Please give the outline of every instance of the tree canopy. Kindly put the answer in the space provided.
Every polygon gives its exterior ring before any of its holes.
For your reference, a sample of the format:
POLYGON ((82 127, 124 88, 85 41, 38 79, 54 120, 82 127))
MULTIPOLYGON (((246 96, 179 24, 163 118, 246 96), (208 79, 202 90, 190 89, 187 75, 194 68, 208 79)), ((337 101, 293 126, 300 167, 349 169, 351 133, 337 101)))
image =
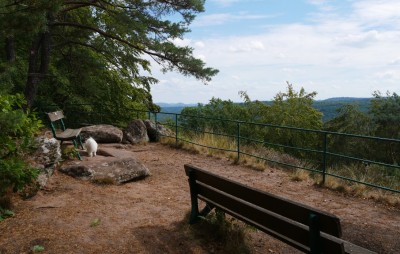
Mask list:
POLYGON ((203 61, 193 56, 193 47, 174 45, 173 40, 183 37, 189 31, 189 26, 197 14, 204 11, 204 0, 191 0, 187 1, 177 0, 2 0, 0 6, 0 47, 5 50, 0 50, 0 87, 9 93, 24 93, 29 107, 43 103, 89 103, 99 102, 112 104, 113 108, 130 105, 142 106, 147 109, 154 109, 150 91, 152 85, 158 81, 151 76, 151 61, 161 64, 163 71, 177 71, 186 76, 192 76, 206 84, 218 71, 205 65, 203 61))

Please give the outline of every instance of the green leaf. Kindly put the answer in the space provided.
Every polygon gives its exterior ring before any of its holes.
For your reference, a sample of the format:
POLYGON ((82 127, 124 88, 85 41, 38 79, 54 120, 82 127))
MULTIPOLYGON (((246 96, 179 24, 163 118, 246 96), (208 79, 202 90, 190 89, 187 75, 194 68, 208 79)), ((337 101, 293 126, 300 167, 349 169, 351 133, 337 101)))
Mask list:
POLYGON ((90 227, 95 227, 99 225, 100 225, 101 221, 99 218, 96 218, 91 222, 90 227))
POLYGON ((35 252, 41 252, 45 250, 44 246, 40 245, 35 245, 34 247, 33 245, 32 251, 35 252))

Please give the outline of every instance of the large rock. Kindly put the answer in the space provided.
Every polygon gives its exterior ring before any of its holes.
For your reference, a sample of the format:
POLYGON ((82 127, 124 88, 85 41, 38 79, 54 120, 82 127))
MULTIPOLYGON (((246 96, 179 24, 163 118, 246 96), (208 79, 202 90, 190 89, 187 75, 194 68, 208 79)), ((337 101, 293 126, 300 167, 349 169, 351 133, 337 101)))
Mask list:
POLYGON ((162 124, 158 123, 157 122, 157 126, 154 121, 148 120, 144 120, 144 123, 147 129, 147 133, 150 141, 153 142, 158 142, 160 138, 160 136, 172 136, 172 132, 169 129, 165 128, 162 124))
POLYGON ((55 167, 61 159, 61 154, 60 143, 54 138, 40 137, 36 139, 37 149, 33 154, 34 160, 32 163, 32 166, 39 169, 40 171, 38 178, 38 183, 40 187, 44 187, 47 183, 48 179, 53 173, 55 167))
POLYGON ((116 127, 111 125, 102 124, 100 125, 96 125, 83 127, 81 133, 81 135, 83 139, 88 139, 86 138, 91 137, 96 140, 97 143, 118 143, 122 142, 123 134, 122 130, 116 127))
POLYGON ((143 121, 139 119, 135 120, 133 120, 126 128, 123 132, 123 138, 122 142, 125 143, 136 144, 141 143, 145 143, 149 141, 149 138, 147 133, 147 129, 143 121))
POLYGON ((103 148, 98 151, 98 156, 85 159, 81 161, 75 160, 64 164, 60 169, 60 171, 71 176, 99 183, 110 183, 121 184, 127 182, 144 178, 150 175, 150 171, 141 163, 134 158, 134 153, 127 151, 122 151, 119 149, 103 148))

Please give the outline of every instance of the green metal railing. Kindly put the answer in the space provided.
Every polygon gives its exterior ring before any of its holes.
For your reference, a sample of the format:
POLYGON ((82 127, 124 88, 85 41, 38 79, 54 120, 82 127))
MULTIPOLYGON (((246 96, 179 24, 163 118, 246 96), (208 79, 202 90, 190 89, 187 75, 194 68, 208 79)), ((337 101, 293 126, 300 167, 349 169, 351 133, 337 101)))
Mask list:
MULTIPOLYGON (((242 155, 244 155, 288 167, 305 170, 322 175, 322 183, 324 184, 327 176, 338 178, 343 180, 397 193, 400 193, 400 166, 395 163, 382 162, 362 157, 353 156, 349 154, 339 152, 330 149, 330 142, 335 138, 339 137, 347 139, 358 139, 358 143, 367 143, 371 141, 376 143, 384 148, 388 143, 400 147, 400 139, 383 138, 377 137, 335 132, 276 125, 270 124, 239 121, 237 120, 212 118, 201 116, 185 115, 173 113, 159 112, 148 112, 148 118, 156 121, 157 119, 168 118, 167 124, 171 129, 175 129, 175 136, 165 136, 170 138, 174 138, 176 143, 180 142, 184 142, 203 147, 236 154, 236 160, 240 161, 242 155), (250 125, 251 127, 268 128, 291 131, 320 137, 319 148, 302 147, 298 147, 285 144, 274 143, 263 140, 250 138, 242 135, 243 125, 250 125), (394 184, 390 187, 358 179, 338 173, 332 169, 339 160, 358 163, 363 167, 367 168, 375 165, 384 168, 388 177, 393 179, 394 184), (314 167, 308 167, 279 161, 247 152, 242 147, 246 146, 242 143, 254 144, 286 150, 294 150, 298 152, 303 152, 307 154, 314 154, 311 160, 305 159, 313 162, 314 167), (189 128, 181 124, 180 119, 186 119, 190 118, 201 119, 205 121, 218 121, 231 124, 236 126, 235 134, 230 134, 219 132, 210 131, 205 129, 197 129, 189 128), (183 132, 193 132, 230 138, 236 142, 236 149, 230 149, 197 143, 184 137, 183 132)), ((342 163, 336 167, 343 167, 342 163)), ((400 154, 395 155, 400 159, 400 154)))
MULTIPOLYGON (((396 153, 392 156, 393 161, 400 161, 400 139, 384 138, 318 130, 251 122, 191 115, 163 112, 154 112, 139 110, 128 110, 131 116, 138 119, 145 117, 156 122, 156 127, 161 122, 175 132, 173 136, 158 134, 167 138, 174 139, 176 144, 183 142, 206 148, 235 154, 238 162, 245 156, 295 169, 300 169, 321 175, 323 184, 328 176, 388 191, 400 193, 400 166, 395 163, 388 162, 388 159, 379 160, 372 158, 374 154, 366 155, 362 152, 355 155, 349 152, 349 150, 356 150, 358 144, 367 144, 375 150, 393 148, 396 153), (300 164, 287 162, 264 156, 245 150, 250 146, 259 146, 271 148, 286 154, 290 154, 304 162, 300 164), (189 136, 194 133, 226 138, 232 140, 235 145, 235 149, 204 144, 192 141, 189 136), (305 140, 309 139, 315 142, 311 145, 304 141, 302 145, 267 140, 266 137, 259 136, 249 130, 264 132, 274 135, 281 135, 299 133, 305 140), (197 127, 189 126, 187 122, 194 119, 200 120, 199 123, 212 122, 226 127, 230 131, 207 129, 205 125, 197 127), (341 170, 351 163, 358 165, 363 173, 362 177, 355 176, 351 168, 345 174, 341 170), (372 180, 364 180, 370 175, 376 175, 384 179, 383 183, 372 180), (344 140, 344 143, 354 147, 348 150, 346 145, 335 147, 334 140, 344 140)), ((85 112, 80 111, 80 115, 85 114, 92 114, 88 119, 93 119, 92 124, 106 123, 102 111, 98 112, 93 111, 85 112)))

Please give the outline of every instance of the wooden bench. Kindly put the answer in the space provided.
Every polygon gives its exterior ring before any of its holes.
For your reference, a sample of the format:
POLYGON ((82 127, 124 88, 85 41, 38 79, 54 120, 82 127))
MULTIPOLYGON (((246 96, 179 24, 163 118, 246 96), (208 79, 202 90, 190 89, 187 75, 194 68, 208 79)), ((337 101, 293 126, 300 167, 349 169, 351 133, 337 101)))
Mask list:
MULTIPOLYGON (((63 120, 65 117, 62 111, 56 111, 54 112, 47 113, 47 114, 50 120, 50 124, 53 135, 54 138, 61 141, 61 145, 64 141, 72 141, 74 145, 75 148, 78 148, 78 141, 81 146, 84 150, 83 146, 81 136, 80 137, 81 128, 77 129, 72 129, 66 128, 63 120), (57 133, 56 123, 57 124, 59 124, 62 131, 57 133)), ((77 156, 81 161, 81 157, 78 150, 77 156)))
POLYGON ((270 235, 306 253, 375 253, 340 239, 342 232, 339 218, 333 215, 296 202, 249 187, 242 184, 217 175, 191 165, 184 165, 186 174, 189 178, 189 182, 191 198, 191 212, 189 224, 196 223, 200 217, 206 216, 213 208, 217 208, 230 215, 249 224, 270 235), (206 203, 205 207, 200 211, 198 205, 198 198, 206 203))

